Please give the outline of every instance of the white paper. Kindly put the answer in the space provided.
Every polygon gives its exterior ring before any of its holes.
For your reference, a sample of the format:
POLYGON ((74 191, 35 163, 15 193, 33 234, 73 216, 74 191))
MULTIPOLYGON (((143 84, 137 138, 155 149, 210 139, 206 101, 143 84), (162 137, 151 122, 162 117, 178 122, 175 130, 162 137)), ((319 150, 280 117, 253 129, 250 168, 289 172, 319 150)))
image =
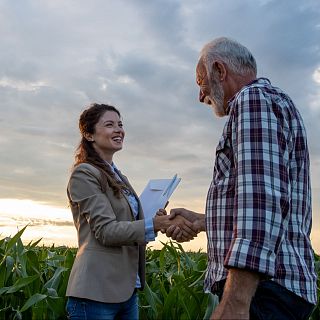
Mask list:
POLYGON ((146 217, 153 218, 158 210, 165 207, 166 204, 172 194, 181 180, 181 178, 178 178, 176 174, 172 179, 154 179, 149 181, 139 198, 141 203, 145 218, 146 217))

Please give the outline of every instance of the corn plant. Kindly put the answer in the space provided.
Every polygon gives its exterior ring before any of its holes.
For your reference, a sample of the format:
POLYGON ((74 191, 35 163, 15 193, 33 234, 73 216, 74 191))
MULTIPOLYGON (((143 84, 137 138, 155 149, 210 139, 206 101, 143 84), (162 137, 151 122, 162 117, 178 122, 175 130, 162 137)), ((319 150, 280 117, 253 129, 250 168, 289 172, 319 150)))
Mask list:
POLYGON ((139 292, 140 314, 140 319, 190 319, 195 320, 204 318, 209 299, 213 302, 213 295, 205 294, 203 290, 204 275, 206 268, 206 254, 201 252, 195 253, 186 253, 180 244, 170 242, 163 245, 162 250, 147 250, 146 286, 143 292, 139 292))
POLYGON ((320 256, 316 254, 315 255, 315 268, 317 272, 318 276, 317 283, 317 287, 318 303, 313 312, 310 318, 308 319, 313 320, 319 320, 320 318, 320 256))
POLYGON ((24 246, 21 240, 21 236, 26 227, 25 227, 13 237, 0 240, 0 319, 60 319, 65 319, 65 292, 70 271, 74 258, 74 252, 66 248, 54 248, 36 247, 41 239, 37 241, 24 246))
MULTIPOLYGON (((25 227, 11 238, 4 238, 0 240, 0 319, 32 319, 36 320, 47 319, 66 319, 65 309, 66 299, 65 295, 67 283, 76 252, 76 248, 38 246, 41 239, 23 246, 21 239, 25 227)), ((144 290, 139 292, 140 319, 144 320, 148 319, 208 319, 217 304, 217 296, 204 293, 203 288, 204 276, 207 264, 207 257, 205 252, 185 252, 180 244, 168 241, 161 250, 147 249, 146 286, 144 290)), ((320 320, 320 306, 319 302, 309 320, 320 320)), ((320 257, 315 254, 317 272, 320 273, 320 257)), ((318 299, 320 299, 320 279, 318 279, 318 299)))

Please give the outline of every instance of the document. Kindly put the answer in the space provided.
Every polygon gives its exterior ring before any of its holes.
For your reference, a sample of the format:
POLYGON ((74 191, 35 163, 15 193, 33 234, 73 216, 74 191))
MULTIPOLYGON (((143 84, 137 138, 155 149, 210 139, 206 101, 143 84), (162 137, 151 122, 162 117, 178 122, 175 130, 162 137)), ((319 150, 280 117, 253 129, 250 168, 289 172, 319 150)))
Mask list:
POLYGON ((145 217, 153 218, 158 210, 166 206, 167 202, 181 180, 181 178, 177 178, 177 174, 171 179, 154 179, 149 181, 139 198, 140 200, 145 217))

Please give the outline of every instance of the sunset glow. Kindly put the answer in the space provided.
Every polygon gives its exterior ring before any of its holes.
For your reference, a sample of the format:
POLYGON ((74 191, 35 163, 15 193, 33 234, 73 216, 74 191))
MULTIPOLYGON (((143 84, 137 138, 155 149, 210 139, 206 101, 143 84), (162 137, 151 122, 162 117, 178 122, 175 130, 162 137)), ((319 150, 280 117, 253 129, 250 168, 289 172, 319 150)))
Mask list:
MULTIPOLYGON (((30 200, 4 199, 0 199, 0 232, 1 236, 12 236, 26 225, 29 225, 22 236, 23 242, 35 241, 42 238, 40 245, 48 245, 77 247, 77 239, 76 230, 73 224, 71 212, 68 208, 55 207, 30 200)), ((184 250, 199 251, 197 250, 206 251, 207 242, 206 239, 206 234, 202 232, 192 241, 183 244, 184 250)), ((319 226, 314 226, 311 236, 312 242, 315 251, 320 253, 320 230, 319 226)), ((164 243, 170 240, 164 235, 159 232, 156 241, 149 243, 149 246, 155 249, 160 249, 164 243)))

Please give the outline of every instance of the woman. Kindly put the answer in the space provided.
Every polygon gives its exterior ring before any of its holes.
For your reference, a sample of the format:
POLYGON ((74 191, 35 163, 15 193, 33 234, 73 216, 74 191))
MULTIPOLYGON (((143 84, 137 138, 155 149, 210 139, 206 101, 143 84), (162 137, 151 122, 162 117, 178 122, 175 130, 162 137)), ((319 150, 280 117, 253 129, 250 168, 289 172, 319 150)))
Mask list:
POLYGON ((102 104, 93 104, 80 115, 79 126, 82 138, 76 154, 74 168, 69 181, 67 192, 74 221, 78 236, 78 251, 70 275, 66 295, 68 296, 67 311, 70 319, 112 319, 116 316, 121 319, 138 319, 137 288, 143 289, 145 280, 145 246, 147 242, 155 239, 155 233, 171 225, 172 221, 190 235, 195 235, 191 228, 192 224, 184 220, 181 216, 176 217, 180 220, 169 220, 167 216, 161 212, 152 219, 144 219, 138 197, 126 178, 117 168, 113 162, 113 154, 122 149, 125 134, 120 113, 115 107, 102 104))

